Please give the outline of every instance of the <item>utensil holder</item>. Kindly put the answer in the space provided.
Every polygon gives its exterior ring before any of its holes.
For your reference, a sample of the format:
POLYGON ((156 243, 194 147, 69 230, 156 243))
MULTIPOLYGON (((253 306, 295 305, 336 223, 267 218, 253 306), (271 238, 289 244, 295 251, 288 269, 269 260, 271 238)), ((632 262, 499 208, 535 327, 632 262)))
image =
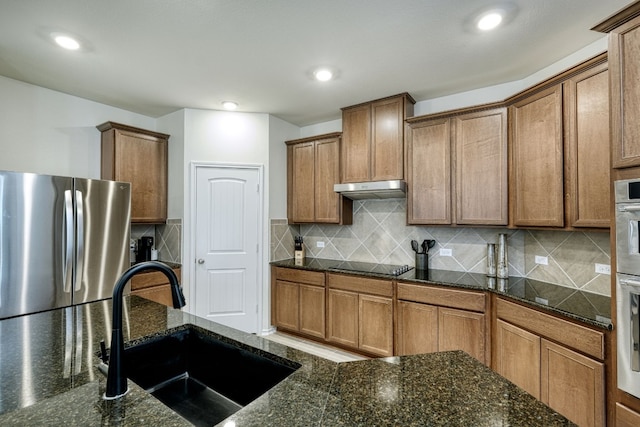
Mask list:
POLYGON ((497 273, 496 258, 496 251, 495 244, 489 243, 487 246, 487 276, 495 277, 497 273))
POLYGON ((507 279, 509 275, 508 268, 508 255, 507 238, 507 234, 498 234, 497 255, 497 277, 501 279, 507 279))
POLYGON ((426 254, 420 253, 416 253, 415 258, 415 269, 418 270, 424 271, 428 270, 428 255, 426 254))

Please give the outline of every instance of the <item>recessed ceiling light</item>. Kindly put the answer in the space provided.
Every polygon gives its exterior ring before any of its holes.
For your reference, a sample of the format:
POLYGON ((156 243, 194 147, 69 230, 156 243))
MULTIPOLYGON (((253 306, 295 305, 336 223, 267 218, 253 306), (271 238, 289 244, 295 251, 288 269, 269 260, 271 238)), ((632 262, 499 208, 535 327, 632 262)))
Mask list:
POLYGON ((80 47, 80 43, 74 38, 67 35, 59 34, 52 34, 54 41, 60 46, 66 49, 71 50, 78 50, 80 47))
POLYGON ((238 105, 236 102, 230 101, 226 101, 222 102, 222 105, 225 110, 229 110, 231 111, 237 109, 238 105))
POLYGON ((480 16, 477 23, 477 28, 483 31, 486 31, 494 29, 499 26, 503 19, 503 17, 501 13, 497 11, 491 11, 480 16))
POLYGON ((333 78, 333 74, 331 70, 327 69, 319 69, 314 72, 315 79, 323 82, 331 80, 333 78))

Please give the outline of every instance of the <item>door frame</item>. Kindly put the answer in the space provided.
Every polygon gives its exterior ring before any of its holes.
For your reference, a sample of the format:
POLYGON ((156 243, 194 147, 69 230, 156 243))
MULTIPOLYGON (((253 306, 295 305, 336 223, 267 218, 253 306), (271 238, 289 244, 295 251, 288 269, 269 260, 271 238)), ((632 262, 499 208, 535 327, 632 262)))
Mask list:
POLYGON ((264 259, 265 248, 268 243, 268 236, 265 236, 265 198, 264 165, 258 164, 224 162, 214 162, 192 161, 190 165, 189 198, 189 213, 185 217, 185 231, 183 239, 187 236, 189 240, 183 243, 185 250, 182 273, 187 275, 183 279, 183 283, 187 283, 187 304, 184 310, 195 315, 195 306, 190 300, 196 293, 196 285, 195 281, 196 273, 196 203, 197 171, 202 168, 235 169, 245 169, 257 171, 259 188, 258 195, 258 213, 259 217, 258 226, 258 245, 257 285, 257 317, 256 334, 262 334, 264 326, 263 320, 265 288, 264 281, 269 275, 267 270, 268 266, 264 259), (185 269, 184 261, 189 264, 185 269))

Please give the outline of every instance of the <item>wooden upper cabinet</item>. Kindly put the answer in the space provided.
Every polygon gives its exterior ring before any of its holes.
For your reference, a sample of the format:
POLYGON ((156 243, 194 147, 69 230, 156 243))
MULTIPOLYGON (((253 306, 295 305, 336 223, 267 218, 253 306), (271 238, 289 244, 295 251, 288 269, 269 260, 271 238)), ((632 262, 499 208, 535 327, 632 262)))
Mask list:
POLYGON ((412 123, 408 125, 407 146, 407 182, 408 186, 407 215, 407 224, 451 224, 451 128, 449 119, 438 119, 412 123))
POLYGON ((353 107, 343 110, 342 115, 343 142, 342 147, 342 182, 362 182, 370 180, 371 138, 371 106, 367 104, 361 106, 353 107))
POLYGON ((413 115, 413 106, 415 102, 408 93, 402 94, 342 109, 343 140, 342 145, 342 183, 404 179, 403 157, 404 135, 404 121, 406 117, 413 115))
POLYGON ((613 168, 622 168, 640 166, 640 128, 637 123, 640 112, 640 89, 637 84, 640 79, 640 18, 638 4, 631 4, 628 9, 622 11, 594 28, 596 30, 609 33, 609 46, 608 53, 610 80, 612 159, 613 168))
POLYGON ((463 225, 508 225, 507 124, 507 111, 505 107, 457 116, 453 118, 453 125, 455 153, 455 192, 456 196, 455 223, 463 225))
POLYGON ((290 182, 291 190, 291 195, 290 202, 293 222, 313 222, 315 219, 315 142, 308 142, 294 145, 290 147, 290 158, 292 166, 291 171, 292 173, 290 182))
POLYGON ((168 135, 111 122, 106 122, 96 127, 102 132, 101 139, 101 179, 131 182, 131 223, 165 223, 167 218, 168 149, 168 135))
POLYGON ((351 224, 352 220, 352 201, 333 191, 333 185, 340 182, 340 133, 334 133, 309 138, 287 141, 287 173, 288 217, 290 223, 318 223, 351 224))
POLYGON ((610 227, 610 171, 609 80, 607 64, 605 63, 572 77, 564 83, 565 129, 565 167, 567 187, 569 219, 571 227, 597 227, 606 228, 610 227))
POLYGON ((512 210, 511 221, 513 226, 537 226, 564 227, 564 189, 563 166, 563 128, 562 85, 556 85, 526 98, 510 106, 510 138, 511 150, 510 169, 510 195, 512 210))
POLYGON ((408 195, 408 224, 504 225, 508 224, 507 127, 507 109, 502 107, 471 112, 455 114, 443 118, 423 119, 414 118, 408 121, 406 144, 408 195))

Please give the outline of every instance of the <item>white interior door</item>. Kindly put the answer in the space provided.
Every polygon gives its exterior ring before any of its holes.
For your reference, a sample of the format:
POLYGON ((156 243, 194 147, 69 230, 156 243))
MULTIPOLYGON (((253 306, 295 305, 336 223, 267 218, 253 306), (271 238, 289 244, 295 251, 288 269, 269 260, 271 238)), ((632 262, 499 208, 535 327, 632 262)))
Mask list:
POLYGON ((196 315, 251 333, 258 332, 258 302, 260 270, 260 249, 261 233, 260 220, 261 210, 260 169, 249 167, 198 166, 196 170, 195 273, 195 311, 196 315))

